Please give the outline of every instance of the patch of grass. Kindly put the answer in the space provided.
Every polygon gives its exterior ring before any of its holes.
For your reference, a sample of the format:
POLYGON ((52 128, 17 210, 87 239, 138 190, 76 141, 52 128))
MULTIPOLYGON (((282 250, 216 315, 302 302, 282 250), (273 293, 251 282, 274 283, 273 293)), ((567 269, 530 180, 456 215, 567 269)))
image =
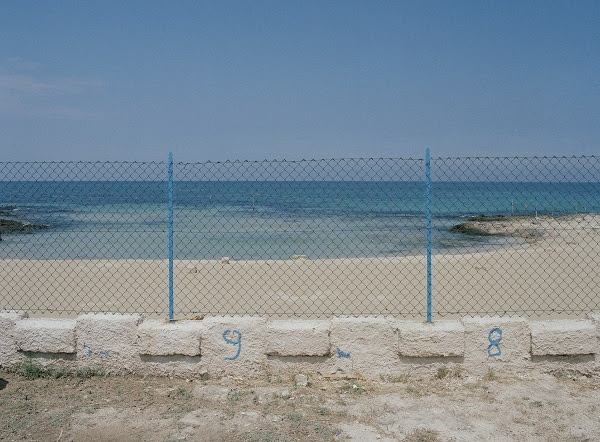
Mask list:
POLYGON ((366 391, 367 390, 356 383, 345 382, 340 388, 339 391, 341 393, 350 393, 360 395, 365 393, 366 391))
MULTIPOLYGON (((406 374, 401 374, 403 375, 392 376, 387 378, 388 382, 395 383, 408 383, 410 380, 410 376, 406 374)), ((386 380, 383 377, 382 378, 382 380, 386 380)))
POLYGON ((52 378, 57 379, 65 377, 90 378, 96 376, 103 376, 105 373, 98 369, 88 367, 84 368, 79 368, 74 371, 68 369, 62 366, 49 365, 45 366, 37 363, 29 359, 28 359, 14 370, 14 372, 21 375, 27 379, 32 380, 43 378, 52 378))
POLYGON ((436 376, 437 379, 442 379, 449 375, 449 369, 445 366, 441 366, 443 367, 439 367, 437 371, 436 376))
POLYGON ((238 390, 233 390, 228 393, 227 399, 231 402, 235 402, 239 401, 247 394, 249 394, 247 392, 237 391, 238 390))
POLYGON ((77 407, 69 407, 69 408, 58 410, 56 411, 54 416, 50 419, 50 424, 55 427, 60 427, 64 425, 68 420, 78 409, 77 407))
POLYGON ((439 367, 436 373, 435 378, 439 379, 443 379, 449 377, 456 378, 460 378, 462 375, 462 367, 458 366, 450 368, 446 366, 441 366, 443 367, 439 367))
POLYGON ((408 393, 415 396, 420 397, 424 395, 423 391, 419 388, 412 385, 408 385, 405 390, 408 393))
POLYGON ((165 419, 169 419, 175 417, 177 417, 190 412, 194 410, 193 406, 189 404, 179 405, 171 407, 164 411, 160 414, 161 418, 165 419))
POLYGON ((74 373, 75 377, 83 379, 87 379, 98 376, 104 376, 106 375, 104 371, 100 369, 96 368, 88 367, 81 367, 83 368, 78 368, 74 373))
POLYGON ((292 440, 288 436, 284 434, 279 434, 274 432, 268 431, 260 432, 255 434, 250 437, 250 441, 257 442, 287 442, 292 440))
POLYGON ((183 399, 189 399, 193 396, 191 394, 186 388, 182 387, 178 387, 176 390, 171 393, 168 394, 169 397, 183 399))
POLYGON ((301 419, 302 421, 303 415, 300 413, 291 413, 287 415, 287 419, 292 421, 295 422, 299 422, 301 419))
POLYGON ((483 381, 493 381, 497 379, 497 377, 492 368, 488 368, 488 370, 486 374, 483 379, 485 380, 483 381))
POLYGON ((322 416, 326 416, 331 414, 331 410, 325 407, 319 407, 315 409, 315 411, 316 413, 322 416))
POLYGON ((319 434, 324 440, 332 440, 334 436, 338 433, 338 430, 322 425, 318 425, 313 428, 315 433, 319 434))
POLYGON ((38 364, 29 359, 24 362, 21 365, 17 370, 18 373, 22 375, 27 379, 32 380, 42 378, 54 378, 56 379, 70 375, 70 374, 65 368, 61 367, 55 367, 51 365, 45 366, 38 364))
POLYGON ((402 440, 405 442, 435 442, 439 441, 439 434, 437 431, 426 429, 415 429, 410 433, 402 440))
POLYGON ((30 360, 26 360, 21 367, 21 374, 27 379, 31 380, 41 378, 49 377, 51 371, 47 368, 34 363, 30 360))
POLYGON ((63 367, 58 367, 53 370, 52 376, 56 379, 68 376, 70 375, 70 372, 66 369, 63 367))

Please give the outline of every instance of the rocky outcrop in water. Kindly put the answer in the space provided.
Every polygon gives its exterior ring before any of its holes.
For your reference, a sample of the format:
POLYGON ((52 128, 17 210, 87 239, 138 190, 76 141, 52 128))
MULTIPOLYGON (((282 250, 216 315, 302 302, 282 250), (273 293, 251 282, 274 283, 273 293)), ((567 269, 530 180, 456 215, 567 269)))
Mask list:
POLYGON ((28 234, 49 228, 49 225, 37 224, 31 223, 21 215, 14 214, 15 207, 11 206, 0 206, 0 240, 2 240, 1 235, 4 234, 28 234))
POLYGON ((480 236, 502 236, 522 238, 529 240, 535 240, 543 237, 548 238, 571 235, 578 232, 597 233, 600 226, 600 214, 574 214, 554 216, 546 215, 496 215, 492 216, 480 215, 468 218, 467 222, 455 225, 451 228, 451 232, 459 232, 464 234, 480 236))

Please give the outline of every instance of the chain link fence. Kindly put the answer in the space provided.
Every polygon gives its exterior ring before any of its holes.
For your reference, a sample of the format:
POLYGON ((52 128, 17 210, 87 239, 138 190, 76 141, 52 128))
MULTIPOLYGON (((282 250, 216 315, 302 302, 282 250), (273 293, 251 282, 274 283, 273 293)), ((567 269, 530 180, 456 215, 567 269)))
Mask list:
POLYGON ((288 161, 238 161, 194 163, 112 162, 0 163, 0 309, 21 309, 40 315, 73 315, 84 312, 135 312, 157 317, 190 318, 204 315, 237 314, 311 318, 347 315, 376 315, 424 319, 489 314, 536 317, 573 316, 600 309, 600 166, 598 156, 553 158, 435 158, 431 160, 386 158, 288 161), (428 286, 427 249, 432 251, 428 286), (426 176, 430 176, 430 198, 426 198, 426 176))

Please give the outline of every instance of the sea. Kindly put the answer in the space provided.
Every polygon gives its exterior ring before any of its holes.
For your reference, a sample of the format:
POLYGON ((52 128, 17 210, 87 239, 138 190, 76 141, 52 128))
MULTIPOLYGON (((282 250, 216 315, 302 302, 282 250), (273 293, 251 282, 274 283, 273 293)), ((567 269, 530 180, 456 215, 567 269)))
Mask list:
MULTIPOLYGON (((288 259, 294 255, 305 255, 310 259, 423 255, 426 249, 426 202, 425 183, 420 181, 175 181, 173 187, 174 259, 217 259, 228 257, 233 260, 288 259)), ((0 181, 0 217, 49 227, 30 234, 1 234, 0 259, 164 259, 168 256, 169 208, 167 184, 163 181, 0 181)), ((432 233, 434 253, 458 253, 505 245, 516 240, 496 237, 478 237, 452 232, 451 227, 474 215, 549 214, 600 213, 600 183, 486 182, 437 182, 431 186, 432 233)))

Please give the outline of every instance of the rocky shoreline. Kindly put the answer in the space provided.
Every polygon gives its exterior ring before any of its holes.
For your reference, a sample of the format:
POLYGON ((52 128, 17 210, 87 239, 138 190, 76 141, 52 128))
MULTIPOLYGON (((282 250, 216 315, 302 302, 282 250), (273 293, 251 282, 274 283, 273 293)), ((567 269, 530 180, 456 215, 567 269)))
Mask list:
POLYGON ((30 234, 37 231, 47 229, 51 226, 48 225, 36 224, 30 222, 20 214, 14 214, 16 207, 12 206, 0 206, 0 242, 2 239, 1 234, 30 234))
POLYGON ((560 215, 556 216, 546 215, 479 215, 468 218, 467 222, 461 223, 452 227, 450 231, 477 236, 502 236, 520 238, 533 241, 542 238, 551 238, 571 234, 575 231, 586 232, 600 232, 600 214, 576 214, 574 215, 560 215))

